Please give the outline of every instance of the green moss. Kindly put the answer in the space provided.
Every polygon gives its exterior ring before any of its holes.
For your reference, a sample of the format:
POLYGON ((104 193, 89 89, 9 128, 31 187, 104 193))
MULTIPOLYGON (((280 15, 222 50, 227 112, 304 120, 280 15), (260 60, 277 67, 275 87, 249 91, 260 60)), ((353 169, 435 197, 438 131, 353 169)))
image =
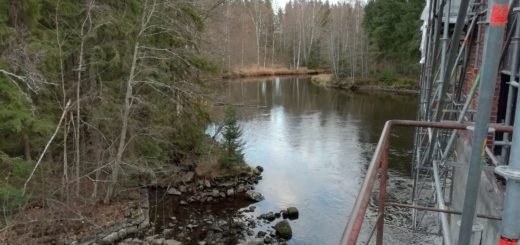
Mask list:
POLYGON ((283 221, 278 222, 274 227, 275 230, 277 235, 278 236, 284 239, 288 239, 287 240, 292 238, 292 230, 290 225, 288 221, 287 220, 283 220, 283 221))

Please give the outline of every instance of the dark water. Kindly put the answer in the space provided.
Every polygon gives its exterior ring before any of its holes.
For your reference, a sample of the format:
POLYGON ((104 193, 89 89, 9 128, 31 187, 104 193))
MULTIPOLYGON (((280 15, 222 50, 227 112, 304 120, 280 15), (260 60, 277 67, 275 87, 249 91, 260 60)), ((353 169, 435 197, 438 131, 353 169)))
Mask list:
MULTIPOLYGON (((257 185, 257 190, 265 196, 266 200, 256 204, 258 214, 294 206, 300 210, 300 219, 291 222, 294 236, 290 243, 295 244, 337 244, 346 224, 348 216, 366 171, 368 163, 378 140, 385 121, 391 119, 415 119, 416 96, 371 92, 346 92, 316 86, 310 83, 309 78, 284 78, 253 81, 232 81, 221 86, 216 93, 225 103, 244 105, 238 108, 243 135, 245 159, 250 165, 264 165, 263 180, 257 185)), ((394 130, 391 152, 391 163, 392 175, 405 176, 409 174, 413 136, 413 131, 409 129, 394 130)))

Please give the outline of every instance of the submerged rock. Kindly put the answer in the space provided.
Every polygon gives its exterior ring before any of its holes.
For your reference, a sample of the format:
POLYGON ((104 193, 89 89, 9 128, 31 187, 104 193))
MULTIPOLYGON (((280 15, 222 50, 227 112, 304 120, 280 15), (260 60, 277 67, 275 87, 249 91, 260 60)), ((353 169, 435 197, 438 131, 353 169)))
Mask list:
POLYGON ((287 240, 292 238, 292 230, 290 225, 288 221, 287 220, 283 220, 279 222, 274 226, 274 227, 277 236, 284 239, 288 239, 287 240))
POLYGON ((260 201, 264 200, 264 198, 262 194, 258 192, 251 190, 250 190, 246 192, 246 196, 253 201, 259 202, 260 201))

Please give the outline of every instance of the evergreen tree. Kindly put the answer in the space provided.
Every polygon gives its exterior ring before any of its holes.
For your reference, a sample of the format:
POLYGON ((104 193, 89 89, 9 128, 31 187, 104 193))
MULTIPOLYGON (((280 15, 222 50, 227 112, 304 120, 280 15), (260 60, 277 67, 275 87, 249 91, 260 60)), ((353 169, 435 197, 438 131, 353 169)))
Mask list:
MULTIPOLYGON (((421 22, 420 17, 421 12, 424 6, 424 1, 420 0, 412 0, 408 1, 402 0, 377 0, 373 1, 369 1, 365 8, 365 15, 363 23, 364 28, 373 44, 378 48, 381 53, 380 58, 386 60, 389 64, 393 62, 401 67, 400 72, 410 72, 410 66, 415 64, 415 68, 418 68, 418 62, 420 55, 419 49, 420 35, 420 26, 421 22)), ((417 69, 412 69, 412 73, 417 71, 417 69)))
POLYGON ((238 123, 235 110, 231 107, 229 107, 226 112, 226 115, 224 121, 223 137, 224 139, 224 150, 221 155, 219 159, 219 163, 224 167, 230 167, 234 164, 242 164, 244 160, 242 151, 243 149, 243 142, 241 141, 242 131, 238 123))

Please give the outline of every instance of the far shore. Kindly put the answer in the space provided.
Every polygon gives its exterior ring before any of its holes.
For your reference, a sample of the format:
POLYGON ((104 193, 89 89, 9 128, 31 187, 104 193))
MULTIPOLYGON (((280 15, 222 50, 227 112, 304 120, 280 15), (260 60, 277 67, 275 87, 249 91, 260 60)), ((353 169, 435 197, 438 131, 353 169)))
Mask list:
POLYGON ((232 71, 224 73, 221 77, 223 79, 228 79, 251 78, 259 78, 281 76, 315 75, 322 74, 326 74, 330 73, 327 69, 310 69, 303 67, 297 69, 293 68, 289 68, 281 66, 267 67, 262 67, 254 66, 250 67, 239 68, 232 71))
POLYGON ((312 76, 311 81, 314 85, 320 86, 352 91, 378 91, 395 93, 418 94, 419 92, 418 87, 418 83, 410 79, 402 78, 395 79, 395 81, 382 81, 376 78, 363 78, 352 80, 351 78, 339 77, 335 77, 330 74, 320 74, 312 76))

